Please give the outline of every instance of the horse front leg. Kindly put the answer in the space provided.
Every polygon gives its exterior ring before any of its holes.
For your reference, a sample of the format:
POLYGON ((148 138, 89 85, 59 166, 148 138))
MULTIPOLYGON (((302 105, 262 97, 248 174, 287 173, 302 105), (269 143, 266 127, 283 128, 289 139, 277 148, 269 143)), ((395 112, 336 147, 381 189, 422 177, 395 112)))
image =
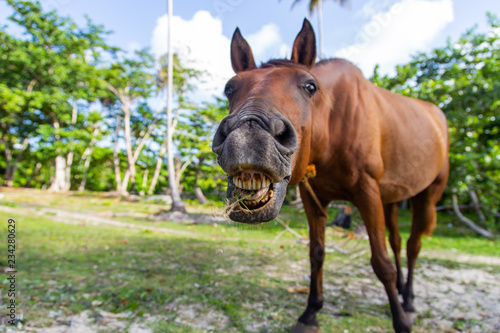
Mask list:
POLYGON ((318 322, 316 318, 317 312, 322 308, 323 302, 322 268, 325 256, 325 246, 324 242, 325 236, 325 230, 327 217, 323 215, 304 187, 300 185, 300 192, 307 218, 309 227, 309 239, 310 237, 309 251, 311 270, 310 291, 308 299, 307 307, 303 314, 299 317, 298 322, 293 329, 291 333, 312 333, 318 331, 318 322))
POLYGON ((385 221, 383 207, 379 187, 377 181, 371 177, 367 175, 359 182, 358 190, 354 198, 354 203, 359 210, 366 227, 369 238, 371 250, 371 263, 375 273, 384 286, 389 300, 393 321, 393 325, 395 332, 400 333, 411 332, 411 325, 401 304, 398 298, 398 291, 396 287, 397 276, 397 272, 389 257, 386 246, 385 231, 385 221))

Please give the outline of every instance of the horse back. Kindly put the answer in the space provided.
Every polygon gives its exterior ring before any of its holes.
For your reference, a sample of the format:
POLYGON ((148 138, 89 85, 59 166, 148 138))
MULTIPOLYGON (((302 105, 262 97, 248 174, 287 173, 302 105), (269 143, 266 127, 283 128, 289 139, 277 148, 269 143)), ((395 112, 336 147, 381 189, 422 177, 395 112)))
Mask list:
POLYGON ((313 145, 319 146, 320 156, 316 155, 316 163, 329 170, 333 176, 341 169, 343 176, 335 175, 343 188, 349 188, 353 191, 358 177, 367 173, 378 180, 383 202, 394 202, 409 198, 422 191, 433 182, 442 170, 448 151, 447 125, 443 112, 433 104, 396 94, 374 85, 363 77, 359 69, 347 61, 339 59, 320 62, 313 71, 323 87, 331 96, 331 104, 320 107, 316 115, 316 121, 313 125, 313 137, 318 138, 313 145))

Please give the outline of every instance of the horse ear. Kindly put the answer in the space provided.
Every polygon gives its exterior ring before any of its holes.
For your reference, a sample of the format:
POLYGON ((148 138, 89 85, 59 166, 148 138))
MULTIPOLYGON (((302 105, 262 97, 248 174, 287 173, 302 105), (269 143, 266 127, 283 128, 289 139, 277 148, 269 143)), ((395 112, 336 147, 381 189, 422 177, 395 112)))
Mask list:
POLYGON ((240 32, 239 28, 236 28, 232 38, 231 45, 231 61, 233 70, 237 73, 253 69, 257 67, 255 63, 252 51, 248 43, 242 36, 240 32))
POLYGON ((296 63, 302 64, 310 68, 314 65, 316 58, 316 40, 314 31, 310 22, 306 19, 304 19, 302 28, 295 40, 293 46, 291 60, 296 63))

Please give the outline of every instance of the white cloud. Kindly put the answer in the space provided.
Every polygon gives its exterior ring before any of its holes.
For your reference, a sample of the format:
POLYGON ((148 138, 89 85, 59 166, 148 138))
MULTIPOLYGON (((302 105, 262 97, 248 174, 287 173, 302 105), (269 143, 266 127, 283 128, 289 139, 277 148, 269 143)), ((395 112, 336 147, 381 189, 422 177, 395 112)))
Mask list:
MULTIPOLYGON (((184 65, 207 73, 196 83, 195 100, 199 101, 210 100, 214 95, 221 96, 225 84, 234 74, 230 61, 230 39, 222 34, 222 21, 218 18, 214 18, 208 11, 197 11, 191 20, 186 20, 178 16, 174 16, 172 22, 172 43, 174 51, 178 53, 184 65)), ((246 37, 251 46, 257 61, 280 56, 287 50, 281 40, 279 29, 276 25, 271 23, 263 26, 259 31, 246 37)), ((151 43, 152 51, 157 58, 167 52, 167 33, 168 17, 165 15, 157 19, 157 24, 153 31, 151 43)))
POLYGON ((336 56, 346 58, 360 67, 366 76, 371 76, 375 65, 379 63, 381 73, 387 73, 393 71, 395 65, 410 60, 410 55, 418 51, 424 51, 448 23, 452 22, 454 17, 452 0, 439 0, 435 1, 417 0, 405 0, 392 5, 389 10, 375 13, 372 4, 368 3, 369 7, 365 8, 364 13, 372 15, 370 21, 363 26, 356 36, 353 44, 345 47, 336 52, 336 56))
MULTIPOLYGON (((184 65, 207 73, 200 80, 196 85, 196 100, 208 100, 214 95, 220 96, 222 92, 225 82, 234 75, 230 63, 230 40, 222 34, 222 22, 217 18, 212 17, 207 11, 198 11, 191 20, 185 20, 178 16, 174 16, 172 22, 172 45, 175 52, 177 52, 184 65)), ((163 55, 167 52, 167 33, 168 17, 165 15, 158 18, 156 26, 153 31, 151 44, 152 46, 152 51, 157 58, 163 55)))
POLYGON ((285 58, 289 52, 288 46, 282 42, 282 38, 278 27, 275 23, 270 23, 265 25, 257 32, 248 36, 246 39, 252 48, 253 54, 257 63, 268 60, 272 58, 285 58))

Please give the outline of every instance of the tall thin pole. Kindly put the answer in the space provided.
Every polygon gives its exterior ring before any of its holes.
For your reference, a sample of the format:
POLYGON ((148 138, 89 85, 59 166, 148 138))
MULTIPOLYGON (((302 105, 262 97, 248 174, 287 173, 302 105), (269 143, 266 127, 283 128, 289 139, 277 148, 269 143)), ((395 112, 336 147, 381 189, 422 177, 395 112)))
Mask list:
MULTIPOLYGON (((172 142, 172 137, 170 133, 172 121, 172 107, 173 85, 173 64, 172 41, 172 26, 171 21, 172 23, 173 0, 168 0, 168 26, 167 39, 168 37, 167 46, 168 57, 167 59, 168 63, 167 72, 167 109, 168 135, 169 139, 167 143, 169 152, 171 150, 172 142)), ((169 163, 170 168, 170 160, 169 163)))
POLYGON ((167 44, 168 52, 167 81, 167 150, 168 172, 169 186, 171 191, 172 203, 171 210, 185 212, 185 210, 179 193, 177 187, 174 164, 174 156, 172 140, 173 138, 172 111, 173 87, 173 65, 172 34, 172 26, 173 0, 168 0, 168 31, 167 36, 168 40, 167 44))
POLYGON ((323 55, 323 23, 322 12, 322 0, 318 0, 317 6, 318 16, 319 35, 318 52, 319 50, 318 57, 320 59, 322 59, 323 55))

